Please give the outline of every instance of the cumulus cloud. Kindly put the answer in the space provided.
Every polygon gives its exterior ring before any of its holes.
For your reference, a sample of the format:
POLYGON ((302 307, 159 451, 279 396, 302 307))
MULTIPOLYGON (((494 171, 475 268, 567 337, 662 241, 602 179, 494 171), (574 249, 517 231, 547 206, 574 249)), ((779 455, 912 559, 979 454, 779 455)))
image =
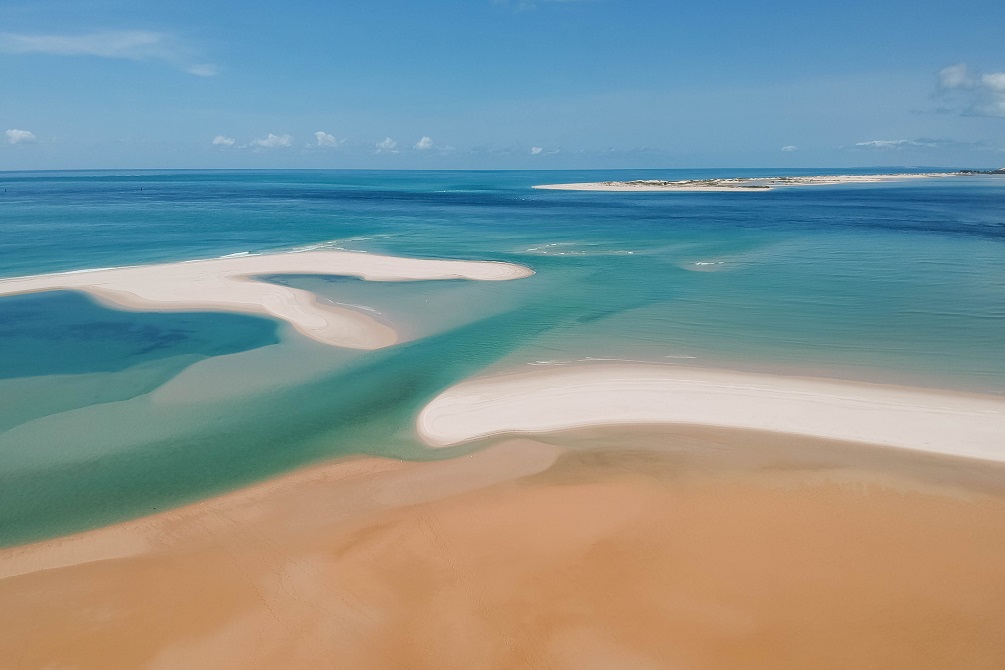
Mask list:
POLYGON ((423 136, 414 146, 415 149, 420 150, 427 150, 433 148, 433 142, 431 138, 427 136, 423 136))
POLYGON ((332 135, 323 131, 318 131, 314 133, 318 147, 335 147, 338 143, 336 138, 332 135))
POLYGON ((294 138, 288 134, 278 135, 270 133, 265 137, 253 140, 250 144, 255 147, 271 149, 288 148, 292 146, 294 138))
POLYGON ((541 147, 532 147, 530 150, 531 155, 539 155, 543 152, 543 148, 541 147))
POLYGON ((781 148, 782 153, 783 152, 794 152, 798 150, 798 147, 797 147, 793 145, 788 145, 781 148))
POLYGON ((202 62, 196 49, 184 41, 167 33, 141 30, 118 30, 71 35, 0 33, 0 52, 12 54, 39 54, 63 56, 88 56, 139 61, 157 61, 169 64, 197 76, 214 76, 220 71, 216 66, 202 62))
POLYGON ((4 132, 8 143, 13 145, 35 143, 37 140, 36 136, 30 131, 18 129, 9 129, 4 132))
POLYGON ((389 137, 375 144, 378 153, 397 153, 396 146, 397 148, 397 142, 389 137))
POLYGON ((228 137, 221 135, 216 135, 212 141, 212 145, 221 146, 234 146, 237 141, 233 138, 228 137))
POLYGON ((949 106, 948 111, 954 111, 967 115, 1005 117, 1005 72, 991 72, 983 73, 974 71, 967 64, 962 63, 944 67, 938 74, 936 96, 944 100, 949 106))

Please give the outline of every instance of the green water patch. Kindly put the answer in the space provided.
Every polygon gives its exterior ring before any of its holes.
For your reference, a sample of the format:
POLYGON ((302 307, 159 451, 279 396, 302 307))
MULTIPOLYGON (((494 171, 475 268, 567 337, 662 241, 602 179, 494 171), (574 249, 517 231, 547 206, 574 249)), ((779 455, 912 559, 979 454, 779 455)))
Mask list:
POLYGON ((24 377, 0 380, 0 435, 16 426, 44 417, 88 406, 122 401, 149 393, 185 369, 206 358, 195 354, 185 354, 140 364, 118 371, 24 377))
POLYGON ((269 282, 309 291, 322 300, 367 314, 392 325, 402 340, 412 340, 450 330, 515 308, 527 300, 528 294, 540 290, 542 281, 538 279, 511 281, 475 281, 462 279, 397 282, 368 281, 350 277, 307 275, 272 275, 261 277, 269 282))

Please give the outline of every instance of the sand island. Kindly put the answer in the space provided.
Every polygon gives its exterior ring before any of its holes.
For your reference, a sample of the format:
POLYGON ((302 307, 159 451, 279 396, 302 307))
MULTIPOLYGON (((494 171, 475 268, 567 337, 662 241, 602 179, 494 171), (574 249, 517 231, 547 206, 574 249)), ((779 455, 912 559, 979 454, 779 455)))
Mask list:
POLYGON ((658 192, 662 191, 707 192, 754 192, 786 187, 839 185, 844 184, 861 184, 979 174, 999 174, 998 171, 963 171, 959 172, 905 173, 862 175, 751 177, 719 178, 678 180, 673 181, 652 179, 537 185, 536 189, 549 190, 658 192))
POLYGON ((0 296, 59 290, 73 290, 85 292, 114 307, 141 310, 178 311, 205 310, 229 311, 267 316, 285 321, 303 335, 327 344, 356 349, 376 349, 394 344, 399 339, 393 328, 366 313, 338 305, 318 301, 314 295, 305 291, 257 280, 262 275, 305 274, 348 276, 383 282, 454 279, 490 281, 516 279, 534 274, 529 268, 497 262, 415 259, 339 251, 308 251, 231 257, 0 279, 0 296))

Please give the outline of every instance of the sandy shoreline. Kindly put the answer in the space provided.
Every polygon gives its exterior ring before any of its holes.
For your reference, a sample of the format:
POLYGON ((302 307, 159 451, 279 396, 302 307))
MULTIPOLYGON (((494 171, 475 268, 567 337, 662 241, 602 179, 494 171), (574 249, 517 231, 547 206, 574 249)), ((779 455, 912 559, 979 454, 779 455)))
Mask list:
POLYGON ((584 426, 641 423, 680 423, 789 433, 1005 462, 1005 398, 841 381, 763 375, 685 367, 633 365, 586 365, 508 374, 465 381, 440 394, 423 409, 417 419, 417 432, 430 446, 446 446, 501 433, 537 433, 584 426))
MULTIPOLYGON (((426 464, 363 456, 309 466, 265 482, 159 514, 52 540, 0 550, 0 658, 16 667, 134 668, 556 668, 888 668, 994 667, 1005 655, 1005 406, 1005 398, 913 388, 659 365, 597 363, 465 380, 434 398, 417 416, 416 431, 433 447, 485 438, 480 451, 426 464)), ((307 330, 331 344, 374 346, 378 332, 366 324, 349 325, 301 292, 253 281, 261 273, 348 274, 383 281, 444 278, 511 279, 531 272, 514 265, 397 259, 336 251, 96 271, 0 282, 0 295, 71 287, 134 307, 192 306, 272 314, 307 330)))
POLYGON ((1005 651, 1005 580, 999 558, 1005 547, 1005 476, 996 463, 997 484, 985 492, 967 487, 964 471, 981 476, 979 463, 794 437, 689 428, 664 432, 652 427, 645 433, 598 434, 585 443, 555 433, 543 441, 507 440, 466 457, 416 464, 367 457, 324 464, 184 508, 86 533, 0 552, 0 657, 15 667, 412 668, 779 668, 992 667, 1005 651), (927 475, 911 475, 910 462, 931 459, 927 475))
POLYGON ((812 176, 784 177, 722 178, 671 181, 663 180, 638 180, 536 185, 534 189, 551 190, 597 191, 617 192, 621 191, 652 192, 680 191, 685 192, 755 192, 787 187, 804 186, 815 186, 896 181, 926 178, 959 176, 955 173, 909 173, 905 174, 812 176))
POLYGON ((129 309, 167 311, 217 310, 268 316, 286 321, 305 336, 330 345, 358 349, 377 349, 398 342, 398 336, 392 327, 361 311, 319 301, 309 292, 256 280, 260 275, 307 274, 352 276, 371 281, 395 281, 461 279, 492 281, 516 279, 534 274, 531 269, 507 263, 495 262, 415 259, 337 251, 308 252, 256 255, 0 279, 0 296, 58 290, 83 291, 112 306, 129 309))

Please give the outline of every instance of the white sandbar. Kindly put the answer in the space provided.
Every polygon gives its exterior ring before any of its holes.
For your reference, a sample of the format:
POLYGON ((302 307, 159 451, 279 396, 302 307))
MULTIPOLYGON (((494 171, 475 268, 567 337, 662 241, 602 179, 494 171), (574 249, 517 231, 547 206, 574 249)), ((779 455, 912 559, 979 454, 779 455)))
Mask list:
POLYGON ((441 279, 506 280, 530 276, 534 271, 518 265, 496 262, 415 259, 338 251, 313 251, 309 252, 256 255, 0 279, 0 296, 57 290, 73 290, 86 292, 113 306, 152 311, 187 311, 200 310, 231 311, 269 316, 286 321, 306 336, 330 345, 359 349, 374 349, 394 344, 399 337, 392 327, 360 311, 321 302, 310 292, 256 280, 261 275, 303 274, 353 276, 372 281, 436 280, 441 279))
POLYGON ((956 176, 956 173, 908 173, 904 174, 808 176, 785 177, 749 177, 700 179, 671 181, 661 180, 639 180, 537 185, 532 188, 550 190, 660 192, 667 191, 700 192, 754 192, 770 190, 778 187, 831 185, 855 183, 873 183, 924 178, 956 176))
POLYGON ((605 424, 687 424, 770 431, 866 443, 1005 462, 1005 398, 913 388, 656 365, 591 365, 511 374, 470 380, 452 387, 431 401, 421 412, 416 423, 419 434, 431 446, 442 447, 497 434, 513 432, 534 433, 605 424))

